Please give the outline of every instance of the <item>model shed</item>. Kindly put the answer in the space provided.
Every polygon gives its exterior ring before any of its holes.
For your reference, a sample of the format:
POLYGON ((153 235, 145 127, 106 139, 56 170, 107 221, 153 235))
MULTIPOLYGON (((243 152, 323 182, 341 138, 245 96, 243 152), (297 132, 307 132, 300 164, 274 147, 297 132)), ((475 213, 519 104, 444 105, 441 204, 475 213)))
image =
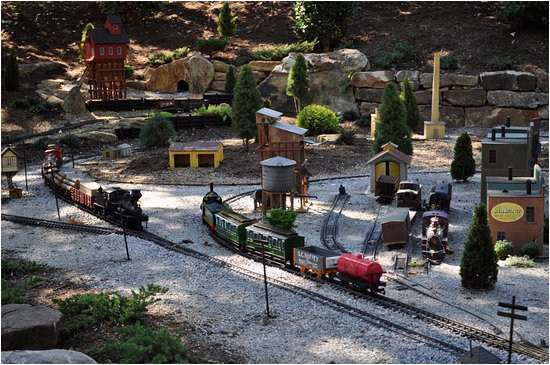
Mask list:
POLYGON ((384 244, 389 245, 405 244, 408 240, 411 225, 409 213, 409 209, 405 208, 394 208, 389 210, 382 220, 381 224, 384 244))
POLYGON ((224 157, 223 152, 223 146, 221 142, 190 142, 188 143, 172 142, 169 148, 169 160, 170 168, 185 167, 211 167, 218 168, 224 157))
POLYGON ((382 151, 372 157, 367 163, 370 167, 370 188, 371 192, 375 192, 375 188, 376 182, 380 176, 384 175, 396 177, 398 179, 397 184, 401 181, 407 180, 407 169, 412 161, 412 157, 402 152, 397 149, 398 146, 391 142, 389 142, 382 146, 382 151))

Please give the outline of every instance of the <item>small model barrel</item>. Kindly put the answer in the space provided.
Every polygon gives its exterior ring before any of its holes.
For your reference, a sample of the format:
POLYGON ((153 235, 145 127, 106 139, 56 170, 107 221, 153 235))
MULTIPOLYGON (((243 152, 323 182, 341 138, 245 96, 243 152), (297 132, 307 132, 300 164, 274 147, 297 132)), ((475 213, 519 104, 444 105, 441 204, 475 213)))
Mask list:
POLYGON ((262 189, 265 191, 280 192, 291 191, 295 189, 294 175, 295 177, 294 170, 296 163, 295 161, 279 156, 277 156, 266 160, 261 161, 262 169, 262 189))

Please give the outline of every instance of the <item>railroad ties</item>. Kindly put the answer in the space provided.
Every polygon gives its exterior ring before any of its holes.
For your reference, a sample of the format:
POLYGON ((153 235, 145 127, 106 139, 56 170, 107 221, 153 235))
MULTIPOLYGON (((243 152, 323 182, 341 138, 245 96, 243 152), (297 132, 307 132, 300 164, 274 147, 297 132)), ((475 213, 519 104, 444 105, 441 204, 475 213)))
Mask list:
POLYGON ((321 230, 321 242, 327 249, 335 251, 348 252, 337 239, 338 231, 338 221, 342 211, 344 208, 350 197, 345 191, 344 194, 337 194, 334 198, 331 208, 328 215, 325 220, 321 230))
POLYGON ((367 233, 363 242, 363 256, 372 256, 372 260, 376 260, 376 257, 380 250, 382 242, 382 228, 381 221, 383 217, 388 211, 388 205, 379 205, 376 216, 372 224, 371 228, 367 233))

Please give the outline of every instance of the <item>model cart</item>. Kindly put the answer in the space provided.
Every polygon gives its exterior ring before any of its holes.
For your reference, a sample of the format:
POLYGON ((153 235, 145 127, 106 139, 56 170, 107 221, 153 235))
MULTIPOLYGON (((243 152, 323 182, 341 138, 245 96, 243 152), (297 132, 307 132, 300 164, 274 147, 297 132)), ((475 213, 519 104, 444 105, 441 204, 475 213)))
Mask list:
POLYGON ((403 245, 407 243, 409 237, 409 233, 411 229, 411 225, 409 213, 409 209, 405 208, 393 208, 395 209, 390 209, 381 222, 383 238, 384 244, 389 246, 398 245, 403 245))
POLYGON ((295 266, 300 268, 301 273, 304 274, 309 272, 315 274, 319 280, 324 276, 333 276, 337 271, 337 261, 341 254, 339 253, 314 246, 309 246, 307 247, 296 247, 294 250, 294 262, 295 266))

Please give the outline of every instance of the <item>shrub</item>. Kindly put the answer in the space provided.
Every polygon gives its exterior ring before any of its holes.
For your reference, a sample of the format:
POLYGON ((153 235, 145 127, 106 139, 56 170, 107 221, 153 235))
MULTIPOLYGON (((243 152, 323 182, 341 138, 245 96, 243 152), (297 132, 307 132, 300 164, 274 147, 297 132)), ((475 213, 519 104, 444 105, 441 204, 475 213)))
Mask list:
POLYGON ((356 130, 354 129, 342 129, 339 136, 337 140, 337 143, 342 143, 346 145, 353 145, 355 141, 356 130))
POLYGON ((284 44, 264 49, 252 51, 250 53, 253 58, 257 60, 272 61, 280 61, 290 53, 292 52, 299 53, 311 53, 313 49, 317 43, 317 39, 310 42, 306 41, 289 44, 284 44))
POLYGON ((6 276, 13 277, 34 273, 38 273, 50 271, 53 269, 46 264, 38 263, 34 261, 31 261, 19 259, 1 259, 1 270, 2 276, 6 276))
POLYGON ((147 117, 145 124, 141 129, 139 137, 142 144, 149 148, 159 146, 157 147, 167 145, 171 136, 175 135, 175 131, 172 123, 168 118, 172 115, 167 112, 154 111, 147 117))
POLYGON ((324 106, 312 104, 305 107, 298 115, 296 124, 300 127, 308 129, 308 134, 313 135, 336 132, 338 125, 338 119, 335 113, 324 106))
POLYGON ((107 15, 114 14, 120 15, 121 19, 128 22, 136 22, 145 18, 151 17, 158 13, 163 8, 166 3, 165 1, 142 1, 138 2, 132 1, 133 2, 121 1, 100 1, 99 6, 103 14, 107 15))
POLYGON ((296 1, 294 8, 296 19, 295 29, 298 36, 304 40, 320 39, 324 52, 328 52, 333 42, 345 33, 349 20, 353 15, 355 4, 352 2, 322 2, 296 1))
POLYGON ((220 117, 224 123, 228 123, 229 124, 231 120, 232 108, 229 104, 223 103, 218 105, 209 105, 207 108, 203 105, 199 108, 192 111, 192 115, 216 115, 220 117))
POLYGON ((405 107, 406 115, 406 122, 411 132, 415 130, 420 123, 421 118, 415 94, 414 95, 413 89, 409 80, 408 77, 406 77, 403 88, 400 94, 400 98, 403 103, 405 107))
POLYGON ((506 57, 495 57, 491 60, 490 65, 490 69, 493 71, 509 70, 514 68, 515 62, 515 61, 510 58, 506 57))
POLYGON ((196 45, 195 48, 199 51, 206 54, 211 58, 214 53, 222 51, 227 47, 228 43, 227 39, 217 38, 211 38, 207 39, 199 40, 196 45))
POLYGON ((356 121, 360 119, 360 115, 359 114, 356 110, 352 109, 343 111, 341 119, 347 121, 356 121))
POLYGON ((533 241, 525 244, 521 246, 519 251, 521 256, 527 256, 533 259, 537 258, 539 256, 540 252, 539 248, 536 242, 533 241))
POLYGON ((486 206, 482 203, 475 207, 473 220, 470 226, 469 232, 460 266, 460 273, 462 286, 466 288, 483 289, 493 288, 497 280, 498 270, 498 261, 492 241, 490 229, 488 223, 486 206))
POLYGON ((515 256, 510 256, 505 260, 504 264, 507 266, 525 268, 530 268, 535 267, 537 266, 535 262, 528 256, 521 256, 523 257, 515 256))
POLYGON ((371 121, 370 122, 370 117, 366 117, 368 118, 359 119, 355 121, 355 123, 357 126, 364 127, 370 127, 371 121))
POLYGON ((405 62, 413 60, 417 57, 414 48, 405 43, 399 43, 393 51, 383 53, 373 59, 373 66, 378 68, 387 69, 394 68, 399 64, 405 62))
POLYGON ((52 140, 47 137, 40 137, 39 139, 32 144, 32 148, 38 151, 45 151, 48 145, 52 143, 52 140))
POLYGON ((12 286, 8 281, 3 278, 1 280, 1 305, 12 304, 23 304, 27 303, 28 298, 22 295, 21 296, 21 291, 26 289, 41 281, 42 280, 34 276, 25 279, 21 282, 12 286))
POLYGON ((236 33, 236 20, 232 13, 228 2, 226 1, 223 5, 219 15, 217 26, 217 30, 219 35, 224 36, 234 36, 236 33))
POLYGON ((182 343, 180 339, 164 328, 158 330, 154 330, 148 327, 137 324, 120 328, 116 331, 120 334, 120 339, 116 340, 111 340, 104 345, 99 347, 92 348, 89 353, 91 356, 96 357, 104 355, 114 358, 120 359, 120 363, 135 364, 168 364, 173 363, 180 364, 189 363, 190 361, 187 354, 188 350, 182 343))
POLYGON ((456 180, 467 181, 467 179, 475 174, 475 161, 473 157, 473 152, 472 147, 471 140, 467 132, 463 132, 458 138, 455 144, 454 151, 454 158, 451 165, 451 176, 456 180))
POLYGON ((447 55, 448 56, 442 56, 440 59, 440 64, 441 70, 454 70, 458 69, 458 61, 456 57, 447 55))
POLYGON ((514 247, 512 243, 508 241, 504 240, 500 240, 495 243, 495 252, 499 260, 505 260, 508 256, 512 255, 514 251, 514 247))
POLYGON ((309 83, 308 64, 303 54, 300 53, 296 55, 295 63, 291 67, 287 81, 286 90, 286 94, 293 97, 295 103, 295 107, 296 113, 299 113, 301 109, 301 99, 306 96, 309 90, 309 83))
POLYGON ((249 140, 256 136, 256 127, 255 116, 256 111, 260 109, 261 105, 261 98, 257 86, 255 78, 249 65, 244 65, 241 70, 234 90, 234 94, 232 106, 233 113, 232 118, 232 127, 236 135, 242 139, 246 150, 249 148, 249 140))
POLYGON ((72 334, 83 328, 105 321, 117 325, 129 324, 134 323, 142 318, 146 312, 148 306, 160 300, 154 296, 160 293, 166 293, 169 289, 153 284, 148 284, 146 289, 142 285, 138 292, 132 291, 130 297, 124 296, 115 291, 96 293, 77 294, 65 299, 52 299, 66 318, 66 321, 63 329, 65 333, 72 334))
POLYGON ((8 59, 6 67, 5 72, 3 83, 4 86, 7 91, 19 91, 19 71, 15 49, 12 50, 8 59))
POLYGON ((80 147, 81 145, 81 141, 79 137, 72 134, 66 134, 60 139, 60 143, 64 146, 75 149, 80 147))
POLYGON ((548 2, 538 1, 498 1, 500 2, 493 3, 491 7, 492 12, 502 20, 520 28, 527 27, 538 28, 548 28, 548 17, 549 7, 548 2))
POLYGON ((226 75, 224 86, 224 91, 229 94, 233 94, 235 88, 236 82, 235 69, 233 66, 229 66, 226 75))
POLYGON ((23 304, 27 302, 27 298, 20 293, 42 280, 35 276, 26 277, 21 281, 13 285, 6 278, 16 278, 31 274, 47 272, 53 269, 47 265, 20 259, 1 259, 1 274, 2 278, 1 283, 1 304, 23 304))
POLYGON ((295 221, 297 217, 297 213, 291 210, 286 210, 275 208, 277 209, 271 209, 269 216, 264 217, 264 219, 274 226, 283 229, 289 230, 292 228, 295 221))
POLYGON ((186 47, 181 47, 174 50, 171 57, 173 59, 171 60, 176 60, 187 57, 191 51, 190 48, 186 47))
POLYGON ((171 62, 173 60, 171 55, 164 52, 155 52, 157 53, 149 54, 148 59, 149 64, 153 67, 157 67, 171 62))
POLYGON ((124 66, 125 72, 125 76, 127 79, 131 78, 134 74, 134 69, 131 65, 125 64, 124 66))

